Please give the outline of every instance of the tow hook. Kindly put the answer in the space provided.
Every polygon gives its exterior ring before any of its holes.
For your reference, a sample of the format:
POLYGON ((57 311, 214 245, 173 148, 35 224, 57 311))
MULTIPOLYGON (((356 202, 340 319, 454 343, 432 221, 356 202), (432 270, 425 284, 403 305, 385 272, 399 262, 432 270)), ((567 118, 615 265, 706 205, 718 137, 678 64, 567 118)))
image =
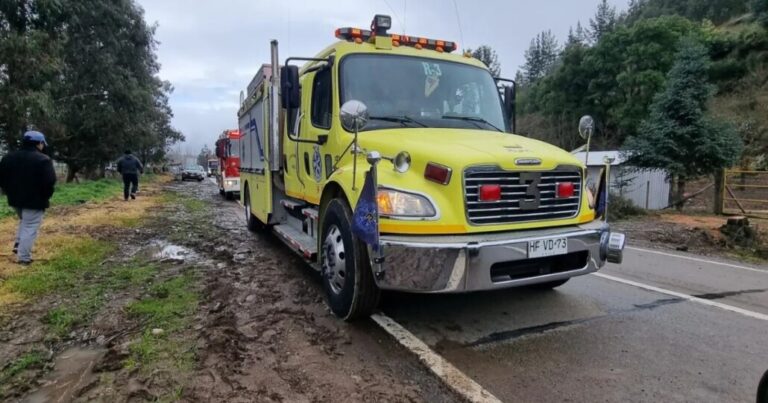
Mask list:
POLYGON ((623 252, 625 245, 625 234, 617 232, 604 232, 601 238, 601 253, 606 261, 617 264, 623 263, 623 252))

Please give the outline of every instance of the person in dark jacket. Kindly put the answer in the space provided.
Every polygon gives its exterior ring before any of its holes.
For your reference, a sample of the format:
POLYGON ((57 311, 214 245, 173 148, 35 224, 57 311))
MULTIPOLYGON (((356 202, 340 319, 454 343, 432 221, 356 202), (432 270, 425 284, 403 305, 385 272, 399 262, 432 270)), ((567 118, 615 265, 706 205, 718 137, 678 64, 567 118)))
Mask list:
POLYGON ((138 184, 139 174, 143 174, 143 166, 139 160, 133 155, 130 150, 126 150, 120 159, 117 164, 117 170, 122 176, 124 184, 124 199, 128 200, 129 194, 131 199, 135 199, 138 191, 138 184))
POLYGON ((37 236, 45 210, 49 207, 49 201, 54 192, 56 176, 51 159, 41 152, 46 145, 44 134, 36 131, 28 131, 23 136, 21 149, 6 155, 0 162, 0 187, 7 196, 8 204, 15 209, 20 221, 14 246, 14 251, 17 255, 18 262, 23 265, 28 265, 32 262, 31 251, 37 236))

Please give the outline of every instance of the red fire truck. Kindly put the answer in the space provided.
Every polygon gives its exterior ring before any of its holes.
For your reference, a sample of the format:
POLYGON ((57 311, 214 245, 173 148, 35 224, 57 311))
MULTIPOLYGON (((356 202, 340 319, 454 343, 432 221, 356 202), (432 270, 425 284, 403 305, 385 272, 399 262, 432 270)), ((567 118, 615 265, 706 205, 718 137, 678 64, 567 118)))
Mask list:
POLYGON ((234 199, 236 194, 239 194, 240 188, 240 184, 239 171, 240 167, 239 144, 241 136, 239 130, 225 130, 219 137, 216 143, 216 156, 220 159, 219 168, 216 177, 220 194, 224 196, 229 200, 234 199))

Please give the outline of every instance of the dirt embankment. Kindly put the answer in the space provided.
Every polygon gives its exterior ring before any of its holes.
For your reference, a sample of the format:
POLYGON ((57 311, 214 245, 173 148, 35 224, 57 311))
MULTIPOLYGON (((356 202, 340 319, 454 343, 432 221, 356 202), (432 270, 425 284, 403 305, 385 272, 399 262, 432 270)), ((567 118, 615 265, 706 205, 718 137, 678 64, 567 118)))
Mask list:
MULTIPOLYGON (((3 392, 8 400, 45 401, 55 398, 64 401, 293 401, 455 401, 455 397, 370 321, 348 324, 333 317, 325 306, 319 281, 301 261, 271 237, 249 233, 245 228, 239 205, 219 198, 213 185, 208 182, 167 184, 155 204, 145 206, 144 218, 127 218, 128 226, 103 226, 92 234, 115 246, 96 271, 87 271, 82 284, 100 284, 94 294, 104 296, 95 312, 71 325, 71 332, 56 335, 50 320, 45 320, 56 307, 70 305, 78 298, 76 294, 52 293, 37 301, 19 301, 1 323, 3 340, 10 342, 1 354, 18 365, 30 351, 36 354, 34 364, 21 366, 3 392)), ((110 214, 120 214, 127 205, 111 202, 110 214)), ((90 209, 92 222, 107 212, 90 209)), ((81 210, 72 210, 70 217, 77 217, 81 210)))

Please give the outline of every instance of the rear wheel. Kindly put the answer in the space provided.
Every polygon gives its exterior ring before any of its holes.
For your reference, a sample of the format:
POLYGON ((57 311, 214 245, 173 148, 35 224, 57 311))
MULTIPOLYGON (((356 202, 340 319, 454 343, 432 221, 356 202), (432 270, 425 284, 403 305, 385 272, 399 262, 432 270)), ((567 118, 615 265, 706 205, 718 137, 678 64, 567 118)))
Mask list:
POLYGON ((559 280, 542 283, 531 285, 527 287, 534 290, 550 290, 560 286, 564 284, 570 280, 571 279, 562 279, 564 280, 559 280))
POLYGON ((264 230, 266 226, 255 216, 253 215, 251 205, 250 197, 250 193, 247 185, 245 189, 244 200, 244 207, 246 220, 248 229, 253 232, 260 232, 264 230))
POLYGON ((379 303, 380 291, 374 280, 366 245, 352 236, 351 228, 352 216, 351 210, 345 201, 338 199, 333 199, 328 203, 322 222, 320 259, 322 267, 322 281, 326 294, 329 307, 336 316, 348 321, 369 316, 379 303))

